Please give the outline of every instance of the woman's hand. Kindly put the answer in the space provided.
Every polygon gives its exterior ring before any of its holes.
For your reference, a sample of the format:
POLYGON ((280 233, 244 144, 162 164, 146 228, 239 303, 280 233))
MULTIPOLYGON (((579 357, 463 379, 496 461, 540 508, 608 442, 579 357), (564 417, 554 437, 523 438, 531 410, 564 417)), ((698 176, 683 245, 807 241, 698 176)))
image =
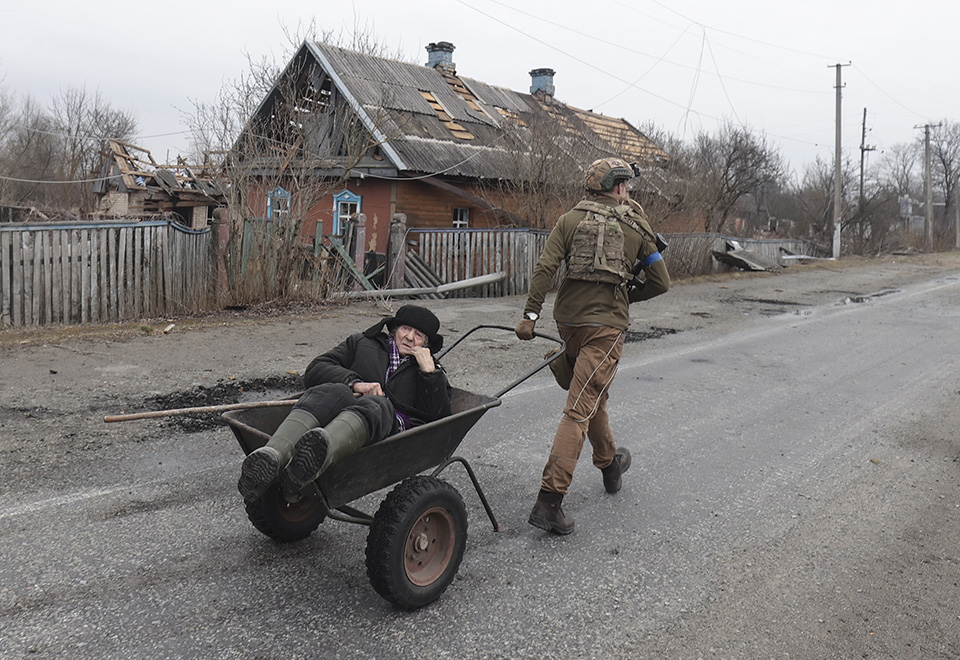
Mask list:
POLYGON ((409 355, 412 355, 416 360, 421 371, 428 373, 433 372, 436 368, 436 366, 430 349, 424 346, 420 346, 407 349, 409 355))
POLYGON ((366 395, 383 396, 383 391, 381 385, 376 382, 359 382, 354 383, 352 387, 353 391, 361 395, 366 395))

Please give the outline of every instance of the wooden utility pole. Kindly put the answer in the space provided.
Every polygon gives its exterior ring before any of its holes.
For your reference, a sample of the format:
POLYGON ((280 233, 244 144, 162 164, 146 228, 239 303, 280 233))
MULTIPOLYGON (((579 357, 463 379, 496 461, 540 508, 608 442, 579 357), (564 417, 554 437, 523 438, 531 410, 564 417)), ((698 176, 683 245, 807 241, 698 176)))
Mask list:
MULTIPOLYGON (((926 251, 932 251, 933 247, 933 211, 932 188, 931 156, 930 139, 930 129, 935 126, 927 124, 922 127, 925 131, 924 138, 924 187, 925 191, 924 212, 924 246, 926 251)), ((914 128, 921 128, 919 125, 914 128)))
POLYGON ((858 209, 862 214, 864 202, 864 183, 865 155, 866 152, 875 150, 875 146, 866 146, 866 135, 867 131, 866 126, 867 109, 865 107, 863 111, 862 135, 860 147, 860 177, 859 186, 858 209))
POLYGON ((835 140, 835 180, 834 203, 834 227, 832 253, 833 259, 838 259, 840 255, 840 239, 842 215, 842 162, 841 130, 842 118, 841 114, 842 82, 841 70, 843 66, 849 66, 849 62, 845 64, 827 65, 836 68, 836 106, 835 129, 836 133, 835 140))
POLYGON ((932 191, 931 153, 930 144, 930 126, 928 123, 925 127, 924 170, 925 202, 925 212, 924 216, 925 222, 925 249, 931 252, 933 243, 933 214, 932 191))
POLYGON ((955 248, 960 250, 960 179, 954 189, 955 195, 955 229, 956 233, 955 240, 955 248))

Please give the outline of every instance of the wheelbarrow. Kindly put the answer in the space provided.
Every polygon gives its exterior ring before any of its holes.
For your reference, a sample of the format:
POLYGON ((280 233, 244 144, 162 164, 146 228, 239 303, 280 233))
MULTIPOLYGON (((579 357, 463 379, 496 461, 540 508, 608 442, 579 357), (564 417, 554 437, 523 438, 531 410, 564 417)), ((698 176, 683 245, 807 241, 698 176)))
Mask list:
MULTIPOLYGON (((488 396, 452 388, 450 416, 402 432, 362 448, 331 467, 299 493, 287 492, 278 481, 260 499, 245 503, 248 518, 257 530, 278 541, 294 541, 310 535, 326 518, 369 526, 366 550, 367 577, 378 594, 401 609, 415 609, 431 603, 444 592, 457 573, 465 549, 467 533, 467 514, 461 495, 454 486, 438 477, 454 462, 463 466, 496 533, 500 528, 472 467, 465 458, 453 455, 464 438, 486 411, 501 404, 502 396, 549 364, 563 351, 556 351, 498 392, 488 396), (350 506, 350 502, 395 484, 373 516, 350 506)), ((230 411, 222 414, 246 455, 267 443, 294 404, 230 411)), ((477 330, 491 329, 515 332, 513 328, 496 325, 477 325, 436 356, 441 359, 477 330)), ((565 345, 560 339, 538 333, 540 337, 565 345)))

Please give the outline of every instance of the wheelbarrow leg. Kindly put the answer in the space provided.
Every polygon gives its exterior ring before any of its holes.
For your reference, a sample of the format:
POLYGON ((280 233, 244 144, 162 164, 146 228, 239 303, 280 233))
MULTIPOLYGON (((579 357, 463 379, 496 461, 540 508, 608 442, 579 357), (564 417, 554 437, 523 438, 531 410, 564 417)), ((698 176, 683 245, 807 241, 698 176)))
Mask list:
POLYGON ((446 467, 455 462, 462 464, 471 480, 482 504, 492 524, 494 533, 500 531, 499 525, 474 472, 467 460, 461 457, 455 456, 446 460, 437 467, 431 475, 436 478, 446 467))

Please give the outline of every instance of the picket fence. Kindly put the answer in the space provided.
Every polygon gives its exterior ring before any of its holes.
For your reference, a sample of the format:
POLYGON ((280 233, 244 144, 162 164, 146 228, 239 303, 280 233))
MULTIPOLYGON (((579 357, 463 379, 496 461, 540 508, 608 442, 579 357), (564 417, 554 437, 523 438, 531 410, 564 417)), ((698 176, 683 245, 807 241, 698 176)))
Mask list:
POLYGON ((169 221, 143 221, 145 222, 48 225, 0 225, 0 327, 11 327, 112 322, 198 312, 212 304, 210 283, 212 259, 209 230, 191 231, 169 221))

